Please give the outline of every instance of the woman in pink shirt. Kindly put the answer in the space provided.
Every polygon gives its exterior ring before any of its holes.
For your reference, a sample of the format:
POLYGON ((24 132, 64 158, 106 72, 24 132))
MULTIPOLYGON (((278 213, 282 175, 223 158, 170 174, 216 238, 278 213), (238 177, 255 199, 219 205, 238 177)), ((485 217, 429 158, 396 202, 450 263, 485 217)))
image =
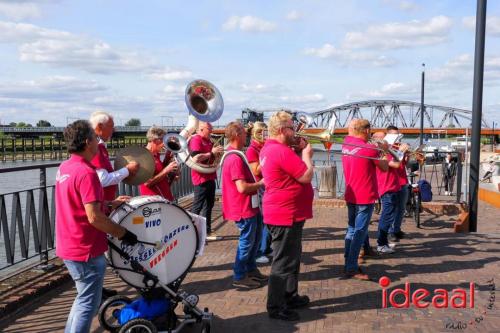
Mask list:
POLYGON ((166 133, 162 128, 152 126, 148 131, 147 134, 148 143, 146 147, 152 154, 155 162, 155 169, 153 177, 148 180, 139 186, 140 194, 143 195, 159 195, 170 201, 174 201, 170 186, 177 176, 178 165, 176 161, 172 159, 172 155, 169 151, 165 156, 163 161, 161 160, 160 155, 164 147, 163 138, 166 133))
MULTIPOLYGON (((252 139, 246 153, 246 157, 254 175, 256 180, 260 180, 262 176, 261 168, 259 160, 260 152, 265 142, 264 131, 267 130, 267 125, 263 122, 255 122, 251 129, 252 139)), ((263 224, 261 238, 256 261, 264 264, 269 263, 269 258, 267 257, 272 251, 270 246, 271 240, 267 227, 263 224)), ((264 186, 258 191, 263 198, 264 190, 264 186)))
MULTIPOLYGON (((266 142, 260 153, 260 162, 266 188, 263 203, 264 220, 268 227, 272 237, 273 259, 268 287, 267 311, 270 318, 293 321, 299 319, 299 314, 292 309, 305 306, 309 303, 309 297, 298 295, 298 279, 302 249, 302 231, 304 224, 304 219, 309 213, 305 211, 306 205, 301 200, 309 196, 303 196, 304 184, 310 184, 313 176, 312 149, 310 143, 303 149, 300 158, 290 146, 295 143, 295 133, 291 115, 283 110, 273 115, 269 121, 269 131, 270 137, 266 142)), ((307 204, 312 206, 312 198, 307 204)))

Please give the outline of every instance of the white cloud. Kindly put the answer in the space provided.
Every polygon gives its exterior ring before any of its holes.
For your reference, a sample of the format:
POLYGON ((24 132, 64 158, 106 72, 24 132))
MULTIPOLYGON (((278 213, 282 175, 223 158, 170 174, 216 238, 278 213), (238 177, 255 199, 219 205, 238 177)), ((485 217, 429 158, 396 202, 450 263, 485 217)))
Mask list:
POLYGON ((113 49, 110 45, 102 41, 84 36, 76 35, 68 32, 43 28, 30 24, 6 22, 0 22, 0 42, 15 43, 22 43, 19 47, 20 61, 46 64, 57 67, 74 67, 92 73, 108 74, 116 72, 126 72, 151 71, 156 70, 156 66, 146 56, 133 52, 113 49))
MULTIPOLYGON (((500 37, 500 16, 496 16, 490 15, 492 16, 487 16, 486 21, 486 34, 489 36, 500 37)), ((462 20, 463 25, 467 28, 474 31, 475 30, 475 26, 476 20, 475 16, 471 16, 467 17, 464 17, 462 20)))
POLYGON ((403 23, 396 22, 369 26, 364 32, 350 32, 346 33, 342 46, 349 49, 365 48, 376 49, 387 49, 410 48, 421 46, 433 45, 446 42, 450 33, 452 25, 452 21, 449 17, 443 16, 437 16, 425 21, 414 20, 403 23))
POLYGON ((294 21, 298 20, 302 18, 302 14, 296 10, 291 10, 293 11, 288 12, 286 16, 286 18, 287 20, 294 21))
POLYGON ((408 0, 383 0, 383 2, 398 9, 409 12, 412 12, 417 10, 420 8, 415 2, 408 0))
POLYGON ((163 92, 167 93, 165 94, 180 95, 184 95, 185 91, 185 87, 183 86, 167 85, 163 88, 163 92))
POLYGON ((275 30, 277 26, 275 23, 256 17, 246 15, 248 16, 231 16, 223 25, 223 30, 229 31, 240 30, 246 32, 271 32, 275 30))
POLYGON ((0 16, 4 16, 10 19, 17 21, 32 18, 36 18, 40 17, 41 13, 39 8, 37 4, 33 2, 20 2, 0 1, 0 16))
POLYGON ((305 95, 299 96, 282 96, 281 95, 280 100, 284 102, 296 104, 301 104, 316 103, 324 101, 325 99, 323 95, 318 93, 314 94, 305 95))
POLYGON ((308 48, 304 50, 304 54, 318 57, 322 59, 333 59, 341 62, 345 64, 352 64, 365 63, 373 66, 380 67, 384 67, 391 66, 396 64, 396 60, 388 57, 384 55, 377 55, 372 53, 366 52, 355 52, 351 50, 343 48, 338 48, 333 45, 327 43, 322 46, 318 48, 308 48))
POLYGON ((105 92, 109 89, 93 80, 83 80, 67 76, 50 76, 39 79, 12 83, 0 83, 0 97, 7 98, 18 98, 24 100, 28 99, 51 100, 63 100, 80 101, 83 95, 93 94, 105 92))
POLYGON ((407 99, 414 100, 416 96, 419 96, 419 89, 414 85, 408 85, 402 82, 391 82, 384 85, 379 89, 366 92, 358 92, 352 93, 347 96, 348 100, 373 99, 380 99, 384 98, 389 99, 407 99))
POLYGON ((193 76, 192 72, 188 70, 180 70, 169 68, 162 69, 164 70, 154 72, 149 75, 152 79, 158 80, 175 81, 180 80, 184 80, 192 78, 193 76))
POLYGON ((71 33, 50 29, 42 28, 32 24, 23 23, 19 23, 0 21, 0 42, 20 43, 25 42, 33 41, 41 39, 61 40, 65 40, 70 39, 74 37, 71 33))

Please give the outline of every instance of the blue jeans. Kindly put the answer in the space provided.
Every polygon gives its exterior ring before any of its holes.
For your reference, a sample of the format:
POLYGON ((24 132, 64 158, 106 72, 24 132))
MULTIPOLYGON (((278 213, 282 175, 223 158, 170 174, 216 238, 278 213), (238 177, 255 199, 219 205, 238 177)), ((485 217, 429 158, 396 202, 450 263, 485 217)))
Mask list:
POLYGON ((73 303, 65 328, 65 333, 82 333, 89 332, 92 320, 97 313, 98 308, 100 304, 106 265, 105 257, 102 255, 91 259, 87 262, 66 260, 64 262, 71 276, 75 283, 77 291, 77 295, 73 303))
POLYGON ((347 205, 348 209, 348 226, 345 238, 345 268, 346 272, 357 271, 358 269, 358 264, 357 262, 360 250, 363 245, 368 234, 368 227, 374 208, 374 204, 361 205, 348 203, 347 205))
POLYGON ((388 234, 390 227, 394 224, 397 213, 400 208, 400 192, 385 192, 381 197, 381 201, 382 209, 379 221, 378 232, 378 238, 377 242, 379 246, 388 245, 388 234))
POLYGON ((391 234, 397 233, 401 231, 401 227, 404 216, 405 211, 406 209, 406 205, 408 200, 409 192, 408 184, 402 186, 400 191, 399 192, 399 203, 398 208, 395 215, 394 223, 390 226, 389 231, 390 235, 391 234))
POLYGON ((271 236, 268 229, 266 225, 262 224, 262 228, 260 244, 258 250, 257 254, 257 258, 268 254, 272 251, 270 246, 271 242, 271 236))
POLYGON ((240 229, 240 234, 234 266, 234 280, 240 280, 244 278, 248 272, 254 271, 257 267, 255 260, 260 243, 260 239, 262 231, 262 217, 260 213, 253 217, 242 219, 235 224, 240 229))

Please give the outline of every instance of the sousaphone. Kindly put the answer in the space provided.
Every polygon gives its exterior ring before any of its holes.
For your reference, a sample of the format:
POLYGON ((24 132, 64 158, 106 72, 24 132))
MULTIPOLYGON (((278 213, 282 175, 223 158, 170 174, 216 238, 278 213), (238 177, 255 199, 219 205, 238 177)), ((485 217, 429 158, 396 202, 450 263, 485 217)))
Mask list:
MULTIPOLYGON (((199 121, 212 123, 218 120, 222 115, 224 107, 222 96, 218 89, 211 83, 205 80, 195 80, 187 85, 185 93, 185 100, 189 113, 187 126, 178 134, 188 142, 197 129, 199 121)), ((179 137, 169 135, 164 142, 167 147, 169 143, 175 142, 171 151, 177 155, 179 160, 183 162, 189 167, 201 173, 212 173, 216 171, 219 165, 222 155, 218 156, 207 164, 203 164, 194 162, 187 147, 179 137)))

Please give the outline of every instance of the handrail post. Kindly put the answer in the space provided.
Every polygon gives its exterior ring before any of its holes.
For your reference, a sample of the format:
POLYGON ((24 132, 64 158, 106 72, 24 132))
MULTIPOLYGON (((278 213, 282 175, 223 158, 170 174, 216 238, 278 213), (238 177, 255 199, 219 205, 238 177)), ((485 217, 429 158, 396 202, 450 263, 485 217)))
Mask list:
POLYGON ((40 265, 37 266, 37 269, 45 272, 50 270, 55 267, 53 264, 49 264, 49 248, 48 239, 50 230, 50 226, 48 214, 48 210, 46 172, 46 167, 42 166, 39 170, 40 170, 40 187, 39 208, 39 212, 40 238, 40 265))

